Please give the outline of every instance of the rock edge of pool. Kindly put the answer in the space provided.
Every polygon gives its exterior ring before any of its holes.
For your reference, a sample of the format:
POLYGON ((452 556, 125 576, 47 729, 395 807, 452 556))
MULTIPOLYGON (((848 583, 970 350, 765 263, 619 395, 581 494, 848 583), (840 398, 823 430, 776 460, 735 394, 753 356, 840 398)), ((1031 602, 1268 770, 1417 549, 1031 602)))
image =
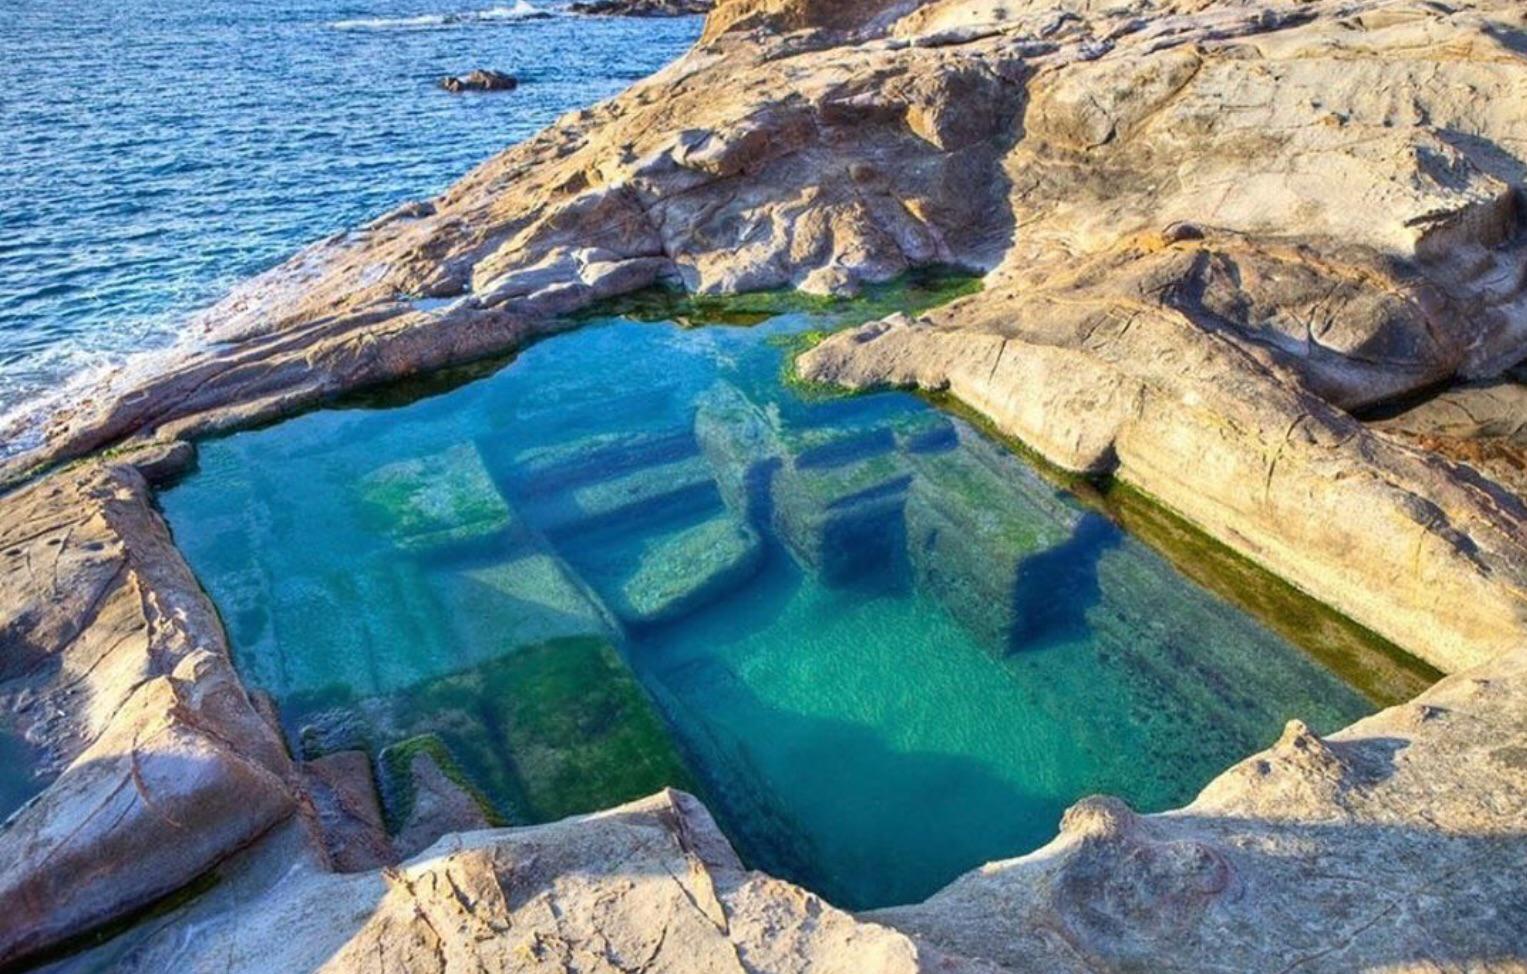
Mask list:
POLYGON ((617 98, 573 115, 481 167, 445 194, 308 249, 207 312, 211 341, 177 350, 135 388, 83 391, 48 426, 43 447, 7 459, 0 505, 0 679, 9 719, 26 720, 27 756, 52 783, 0 827, 0 964, 64 969, 445 970, 467 965, 519 970, 1527 970, 1527 523, 1515 409, 1527 322, 1520 132, 1527 131, 1527 23, 1513 2, 1147 3, 1139 11, 872 1, 831 5, 723 0, 693 53, 617 98), (983 271, 983 289, 916 316, 897 314, 827 336, 800 354, 802 379, 857 388, 900 385, 952 396, 1061 469, 1129 484, 1221 544, 1449 675, 1415 698, 1324 737, 1292 720, 1272 747, 1225 770, 1184 808, 1142 816, 1115 798, 1086 798, 1064 812, 1056 839, 1028 855, 975 869, 921 903, 852 915, 793 885, 745 868, 703 805, 677 790, 547 825, 494 829, 465 779, 424 739, 395 754, 410 778, 409 806, 460 827, 403 864, 359 871, 380 824, 344 753, 294 762, 270 699, 240 681, 221 621, 155 509, 155 492, 194 464, 192 438, 267 424, 364 388, 516 350, 609 300, 666 284, 695 299, 778 288, 841 296, 935 263, 983 271))

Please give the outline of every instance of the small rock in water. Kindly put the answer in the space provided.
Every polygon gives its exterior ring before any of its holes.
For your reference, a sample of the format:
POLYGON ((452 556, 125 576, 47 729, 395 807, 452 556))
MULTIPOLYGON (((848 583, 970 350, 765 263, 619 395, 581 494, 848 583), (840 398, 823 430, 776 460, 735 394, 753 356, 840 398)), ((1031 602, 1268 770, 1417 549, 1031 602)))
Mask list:
POLYGON ((483 69, 476 69, 465 76, 445 76, 439 82, 440 87, 451 93, 461 93, 467 91, 511 91, 518 87, 518 81, 514 76, 498 71, 483 69))
POLYGON ((601 16, 661 17, 670 17, 708 14, 713 6, 712 0, 581 0, 571 4, 569 9, 574 13, 601 16))

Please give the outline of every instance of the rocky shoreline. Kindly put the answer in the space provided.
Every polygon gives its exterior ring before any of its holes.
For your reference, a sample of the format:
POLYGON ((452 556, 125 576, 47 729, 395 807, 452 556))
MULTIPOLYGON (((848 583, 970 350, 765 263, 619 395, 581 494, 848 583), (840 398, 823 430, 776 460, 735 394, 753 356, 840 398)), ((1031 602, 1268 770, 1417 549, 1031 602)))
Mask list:
MULTIPOLYGON (((0 830, 0 967, 137 912, 215 868, 220 887, 74 962, 261 970, 279 953, 293 969, 361 970, 381 950, 395 967, 443 970, 461 961, 568 970, 800 969, 975 970, 1527 969, 1527 835, 1527 506, 1522 497, 1520 362, 1527 338, 1527 17, 1514 2, 1160 0, 1134 4, 731 0, 712 13, 700 46, 666 70, 489 161, 444 194, 322 243, 241 287, 195 326, 202 341, 129 388, 84 394, 49 423, 45 443, 0 465, 0 702, 36 749, 49 786, 0 830), (854 919, 791 885, 744 872, 703 810, 679 793, 558 825, 448 838, 403 868, 362 800, 351 768, 293 763, 265 702, 238 686, 219 621, 152 507, 152 487, 192 461, 190 437, 278 418, 352 390, 511 350, 600 301, 661 284, 710 295, 781 286, 841 295, 934 262, 986 271, 985 290, 915 319, 895 317, 832 336, 799 359, 805 378, 854 386, 913 385, 953 395, 1063 468, 1118 478, 1158 500, 1213 537, 1453 676, 1422 696, 1322 741, 1295 724, 1275 747, 1223 774, 1187 809, 1143 818, 1104 798, 1080 803, 1045 850, 974 872, 925 903, 854 919)), ((414 836, 485 824, 425 756, 412 765, 439 818, 414 836)))

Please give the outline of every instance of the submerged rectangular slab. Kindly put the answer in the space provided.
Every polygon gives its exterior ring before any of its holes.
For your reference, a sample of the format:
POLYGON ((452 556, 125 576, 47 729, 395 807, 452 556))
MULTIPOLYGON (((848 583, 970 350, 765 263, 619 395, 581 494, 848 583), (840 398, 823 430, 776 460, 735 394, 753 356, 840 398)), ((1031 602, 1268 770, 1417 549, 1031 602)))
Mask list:
POLYGON ((363 519, 408 551, 425 551, 489 537, 509 529, 513 523, 511 512, 489 476, 474 445, 469 443, 454 445, 438 453, 383 465, 363 478, 358 488, 363 519))

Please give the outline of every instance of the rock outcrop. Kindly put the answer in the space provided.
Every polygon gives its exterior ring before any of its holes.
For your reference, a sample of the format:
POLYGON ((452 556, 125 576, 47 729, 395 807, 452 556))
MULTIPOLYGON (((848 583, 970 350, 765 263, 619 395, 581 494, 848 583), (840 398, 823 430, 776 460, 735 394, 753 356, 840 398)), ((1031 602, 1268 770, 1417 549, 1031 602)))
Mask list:
POLYGON ((410 970, 478 963, 510 969, 967 970, 1310 969, 1523 970, 1527 600, 1527 512, 1514 471, 1517 427, 1481 418, 1475 400, 1515 400, 1501 378, 1527 354, 1527 18, 1516 0, 1149 0, 1117 5, 1067 0, 725 0, 693 53, 612 101, 568 116, 446 191, 314 246, 245 285, 195 323, 188 344, 100 387, 69 392, 33 447, 15 427, 0 478, 0 700, 38 752, 49 786, 0 826, 0 965, 132 912, 224 863, 220 891, 105 948, 124 969, 361 969, 378 954, 410 970), (890 319, 831 337, 800 360, 806 377, 860 387, 893 383, 951 392, 1063 467, 1127 480, 1244 554, 1445 670, 1467 670, 1421 698, 1322 742, 1296 724, 1275 748, 1222 776, 1187 810, 1143 817, 1105 799, 1074 808, 1051 847, 975 872, 928 902, 857 921, 789 885, 745 873, 692 800, 676 795, 541 829, 452 837, 403 868, 374 871, 376 811, 343 766, 294 770, 269 719, 234 678, 217 619, 151 508, 145 476, 167 476, 187 461, 185 445, 27 475, 113 444, 170 440, 272 419, 357 388, 516 348, 600 300, 660 283, 710 295, 777 286, 838 295, 935 262, 987 271, 986 291, 917 319, 890 319), (1440 386, 1432 404, 1373 423, 1356 419, 1440 386), (293 817, 352 832, 350 841, 308 842, 293 817), (1460 433, 1449 403, 1473 419, 1460 433))
POLYGON ((461 93, 469 91, 494 92, 515 90, 518 86, 518 81, 513 75, 489 69, 475 69, 466 75, 442 77, 438 85, 449 93, 461 93))
POLYGON ((703 15, 709 13, 713 6, 713 0, 585 0, 569 5, 570 12, 592 16, 669 17, 703 15))
MULTIPOLYGON (((0 965, 119 917, 183 886, 293 812, 292 767, 277 732, 243 690, 230 664, 217 615, 173 546, 139 470, 126 463, 93 462, 0 498, 0 708, 41 754, 40 770, 52 783, 0 827, 0 965)), ((165 455, 145 456, 147 469, 164 469, 165 455)))

